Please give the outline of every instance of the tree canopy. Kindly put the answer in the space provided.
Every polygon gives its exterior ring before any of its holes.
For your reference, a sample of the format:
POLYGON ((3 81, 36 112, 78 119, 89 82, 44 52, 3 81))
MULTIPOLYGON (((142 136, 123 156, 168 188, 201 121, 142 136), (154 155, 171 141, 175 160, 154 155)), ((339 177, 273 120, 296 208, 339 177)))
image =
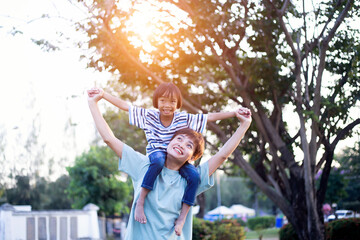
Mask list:
MULTIPOLYGON (((339 172, 342 176, 346 194, 339 202, 338 206, 347 209, 351 209, 357 211, 360 209, 360 142, 357 142, 354 147, 348 147, 340 154, 335 156, 336 161, 340 163, 340 167, 335 173, 339 172)), ((333 172, 329 175, 333 174, 333 172)))
POLYGON ((64 175, 59 177, 56 181, 52 182, 47 181, 45 178, 37 178, 33 184, 31 184, 31 176, 15 175, 16 185, 10 188, 4 187, 3 197, 3 201, 14 205, 31 205, 32 209, 37 210, 52 209, 67 209, 71 208, 72 201, 68 197, 65 191, 68 186, 70 180, 68 176, 64 175))
POLYGON ((110 149, 106 147, 92 146, 89 151, 76 158, 74 166, 68 167, 69 176, 71 180, 67 190, 68 195, 73 201, 73 208, 83 208, 87 203, 92 203, 100 207, 99 212, 108 216, 128 212, 127 203, 131 200, 130 191, 130 184, 120 180, 120 173, 118 170, 118 158, 110 149))
MULTIPOLYGON (((323 203, 336 147, 340 141, 352 135, 360 122, 359 118, 351 114, 358 103, 360 94, 359 77, 359 33, 355 26, 360 14, 358 1, 350 0, 330 1, 283 1, 273 0, 257 1, 245 0, 211 1, 199 0, 133 1, 95 0, 83 1, 75 1, 88 12, 89 17, 77 26, 87 34, 89 40, 83 43, 90 51, 86 56, 89 66, 98 70, 113 72, 114 78, 109 81, 109 86, 123 98, 131 101, 146 99, 160 82, 172 81, 181 89, 184 100, 183 108, 189 112, 213 112, 236 109, 240 104, 251 109, 254 121, 242 144, 235 152, 226 168, 241 168, 252 180, 281 210, 292 224, 300 239, 325 239, 321 207, 323 203), (323 173, 319 185, 315 186, 315 175, 321 169, 323 173)), ((237 125, 235 118, 209 125, 208 128, 216 139, 210 142, 213 152, 225 142, 237 125)))

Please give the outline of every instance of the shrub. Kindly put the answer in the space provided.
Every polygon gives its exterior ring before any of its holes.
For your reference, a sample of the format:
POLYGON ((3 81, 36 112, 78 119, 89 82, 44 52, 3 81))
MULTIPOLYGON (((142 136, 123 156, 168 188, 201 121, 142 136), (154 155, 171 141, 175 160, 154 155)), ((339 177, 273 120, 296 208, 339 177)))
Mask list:
MULTIPOLYGON (((360 218, 350 218, 348 219, 342 219, 333 221, 329 223, 325 223, 325 231, 326 235, 325 240, 355 240, 359 239, 360 233, 360 218)), ((291 224, 287 224, 280 229, 279 234, 280 240, 299 240, 291 224)))
POLYGON ((218 224, 219 223, 230 223, 235 226, 240 226, 245 227, 246 225, 246 224, 243 220, 239 219, 221 219, 223 220, 216 221, 214 222, 218 224))
POLYGON ((326 234, 326 239, 329 240, 358 240, 360 235, 360 219, 358 218, 351 218, 347 219, 342 219, 330 222, 330 223, 325 224, 326 234))
POLYGON ((241 225, 239 226, 246 227, 247 226, 246 222, 240 218, 236 218, 236 221, 241 225))
POLYGON ((245 239, 245 234, 244 229, 238 221, 234 219, 229 219, 218 221, 213 222, 207 221, 202 219, 194 218, 193 223, 193 240, 241 240, 245 239))
POLYGON ((297 234, 296 233, 294 229, 291 224, 286 224, 281 228, 279 232, 279 236, 280 240, 298 240, 297 234))
POLYGON ((212 231, 211 227, 212 223, 209 221, 204 220, 199 218, 193 218, 193 240, 210 240, 211 238, 212 231))
POLYGON ((256 217, 248 219, 247 224, 248 227, 252 230, 266 229, 267 228, 274 227, 275 223, 275 217, 273 216, 266 216, 262 217, 256 217))
POLYGON ((213 232, 215 238, 212 239, 221 240, 240 240, 245 239, 245 233, 243 227, 242 227, 239 225, 232 225, 234 224, 230 222, 228 223, 221 223, 215 227, 213 232))

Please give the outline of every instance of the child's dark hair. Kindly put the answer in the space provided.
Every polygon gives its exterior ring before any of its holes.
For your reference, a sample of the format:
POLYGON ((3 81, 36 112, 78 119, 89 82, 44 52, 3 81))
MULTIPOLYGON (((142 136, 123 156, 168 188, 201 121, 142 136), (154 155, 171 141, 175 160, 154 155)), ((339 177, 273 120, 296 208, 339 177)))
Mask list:
POLYGON ((168 83, 161 83, 155 90, 153 96, 153 106, 156 108, 158 108, 158 99, 161 97, 173 97, 177 99, 177 109, 181 108, 182 104, 182 96, 180 91, 178 87, 174 84, 170 82, 166 82, 168 83))
POLYGON ((205 141, 203 137, 200 133, 193 130, 189 128, 185 128, 181 129, 176 132, 175 133, 171 140, 172 140, 178 135, 185 135, 191 139, 194 143, 194 151, 192 159, 194 161, 198 159, 203 155, 204 151, 204 149, 205 141))

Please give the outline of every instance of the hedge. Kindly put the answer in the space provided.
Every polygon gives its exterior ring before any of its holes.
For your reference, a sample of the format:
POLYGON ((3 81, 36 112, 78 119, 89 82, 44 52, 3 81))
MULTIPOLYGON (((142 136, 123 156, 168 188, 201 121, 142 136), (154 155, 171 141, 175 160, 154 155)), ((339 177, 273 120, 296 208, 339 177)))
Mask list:
POLYGON ((258 230, 263 229, 270 228, 275 226, 275 217, 273 216, 262 216, 264 217, 259 217, 249 218, 247 222, 247 226, 252 230, 258 230))
MULTIPOLYGON (((358 240, 360 235, 360 218, 350 218, 348 219, 341 219, 330 222, 325 224, 325 231, 326 235, 325 240, 358 240)), ((291 224, 287 224, 282 227, 279 232, 280 240, 299 240, 291 224)))

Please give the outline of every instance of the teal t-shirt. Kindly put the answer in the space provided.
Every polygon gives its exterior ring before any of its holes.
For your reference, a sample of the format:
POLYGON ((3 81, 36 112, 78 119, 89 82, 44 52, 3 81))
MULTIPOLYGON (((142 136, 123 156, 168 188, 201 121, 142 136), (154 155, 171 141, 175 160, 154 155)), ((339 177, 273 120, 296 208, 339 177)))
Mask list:
MULTIPOLYGON (((192 239, 192 208, 190 209, 180 237, 176 235, 174 229, 174 224, 180 213, 182 203, 181 201, 187 184, 185 179, 181 177, 178 171, 171 170, 164 167, 162 171, 155 181, 153 190, 149 192, 145 200, 144 209, 147 220, 147 224, 142 224, 134 220, 134 212, 136 200, 138 199, 143 178, 150 164, 148 157, 134 150, 130 147, 124 144, 122 155, 122 159, 119 160, 119 169, 129 175, 132 179, 134 191, 134 201, 132 206, 126 233, 125 240, 188 240, 192 239)), ((214 182, 213 177, 209 177, 209 169, 207 161, 196 168, 200 175, 201 182, 199 186, 197 195, 213 186, 214 182)))

